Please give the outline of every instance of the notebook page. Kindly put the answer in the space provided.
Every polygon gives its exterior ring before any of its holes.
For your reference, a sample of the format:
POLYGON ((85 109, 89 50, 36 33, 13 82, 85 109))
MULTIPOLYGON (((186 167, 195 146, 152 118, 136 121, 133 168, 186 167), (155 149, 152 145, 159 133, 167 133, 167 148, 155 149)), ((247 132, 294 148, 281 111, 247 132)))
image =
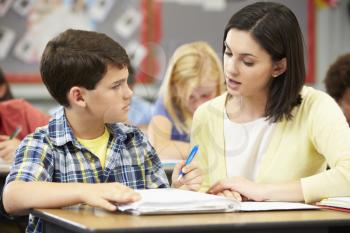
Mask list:
POLYGON ((138 215, 143 214, 161 214, 184 213, 215 212, 255 211, 284 210, 313 209, 320 209, 316 206, 293 202, 240 202, 227 198, 204 193, 175 189, 149 189, 147 190, 135 190, 141 194, 141 200, 130 204, 117 206, 119 210, 138 215))
POLYGON ((319 209, 319 207, 312 205, 294 202, 242 202, 240 207, 240 211, 259 211, 278 210, 284 210, 313 209, 319 209))
POLYGON ((325 199, 326 200, 333 201, 348 202, 350 203, 350 197, 333 197, 325 199))

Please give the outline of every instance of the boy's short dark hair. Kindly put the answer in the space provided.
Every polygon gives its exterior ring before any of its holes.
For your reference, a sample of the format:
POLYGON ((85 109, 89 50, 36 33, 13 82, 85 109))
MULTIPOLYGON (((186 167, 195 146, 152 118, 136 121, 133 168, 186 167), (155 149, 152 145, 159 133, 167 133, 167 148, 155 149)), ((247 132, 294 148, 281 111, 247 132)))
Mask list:
POLYGON ((338 102, 343 96, 348 88, 350 88, 350 53, 346 54, 344 54, 338 57, 336 61, 330 66, 327 72, 325 80, 325 84, 327 93, 331 96, 338 102))
POLYGON ((136 78, 135 69, 130 65, 128 68, 129 75, 128 78, 127 82, 130 88, 132 88, 134 86, 136 82, 136 78))
POLYGON ((70 106, 67 96, 68 91, 74 86, 79 86, 90 90, 94 89, 96 85, 103 77, 107 71, 109 65, 122 69, 130 66, 129 58, 124 48, 115 41, 103 33, 88 31, 68 29, 57 36, 48 42, 41 58, 40 69, 42 79, 51 95, 62 105, 66 107, 70 106))

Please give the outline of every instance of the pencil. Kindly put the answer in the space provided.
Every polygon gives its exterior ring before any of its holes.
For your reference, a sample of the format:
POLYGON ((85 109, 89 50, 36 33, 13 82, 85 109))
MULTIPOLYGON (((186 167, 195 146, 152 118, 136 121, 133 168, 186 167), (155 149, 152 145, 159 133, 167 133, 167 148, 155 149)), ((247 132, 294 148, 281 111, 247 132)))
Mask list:
POLYGON ((17 135, 21 132, 21 128, 19 125, 9 138, 9 140, 13 139, 13 138, 17 137, 17 135))

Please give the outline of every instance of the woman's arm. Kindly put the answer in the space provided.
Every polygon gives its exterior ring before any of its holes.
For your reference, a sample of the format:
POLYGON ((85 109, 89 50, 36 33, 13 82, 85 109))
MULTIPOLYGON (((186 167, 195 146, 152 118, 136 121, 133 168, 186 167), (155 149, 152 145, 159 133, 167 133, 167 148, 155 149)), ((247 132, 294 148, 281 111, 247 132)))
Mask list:
POLYGON ((349 141, 350 137, 350 128, 342 111, 335 101, 329 96, 322 92, 318 92, 317 96, 311 99, 309 105, 309 112, 307 112, 309 129, 310 140, 314 146, 314 150, 323 156, 330 168, 330 169, 311 176, 302 178, 301 181, 303 192, 306 202, 315 202, 327 197, 346 196, 350 196, 350 145, 349 141))
POLYGON ((182 160, 187 158, 188 152, 190 149, 190 144, 185 142, 175 140, 171 140, 172 123, 164 116, 158 115, 154 115, 149 125, 148 130, 148 134, 149 140, 155 149, 156 149, 157 153, 161 160, 167 160, 171 159, 182 160))
POLYGON ((208 191, 208 193, 215 194, 221 193, 227 190, 237 192, 249 200, 258 201, 286 201, 299 202, 304 201, 301 184, 300 181, 289 182, 272 184, 261 184, 253 182, 243 177, 233 177, 218 182, 213 185, 208 191))

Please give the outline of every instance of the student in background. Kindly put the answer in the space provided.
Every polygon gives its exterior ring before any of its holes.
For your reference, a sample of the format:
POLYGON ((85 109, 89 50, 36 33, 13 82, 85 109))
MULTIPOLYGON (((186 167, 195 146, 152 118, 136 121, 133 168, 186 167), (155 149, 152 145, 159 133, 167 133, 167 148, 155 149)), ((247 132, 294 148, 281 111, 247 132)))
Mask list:
POLYGON ((8 83, 5 78, 5 76, 1 68, 0 69, 0 102, 8 100, 13 99, 13 95, 10 88, 8 83))
MULTIPOLYGON (((153 104, 136 95, 133 95, 131 99, 130 107, 128 115, 128 120, 131 125, 134 125, 144 131, 146 130, 151 119, 153 108, 153 104)), ((128 85, 132 90, 136 82, 135 72, 134 68, 130 66, 129 70, 128 85)))
POLYGON ((223 40, 224 62, 224 70, 228 92, 200 106, 194 116, 191 137, 191 143, 199 145, 199 154, 195 157, 203 173, 203 181, 201 190, 214 194, 236 197, 239 201, 243 197, 256 201, 303 201, 310 203, 329 197, 350 196, 350 130, 341 109, 330 96, 323 92, 304 86, 305 71, 302 35, 297 19, 292 11, 282 4, 269 2, 257 2, 243 8, 232 16, 225 28, 223 40), (330 169, 325 169, 329 163, 330 169))
MULTIPOLYGON (((15 152, 22 139, 28 134, 32 133, 36 128, 47 124, 49 119, 47 115, 38 110, 26 101, 21 99, 14 99, 9 85, 5 78, 4 74, 0 67, 0 163, 13 163, 15 152), (19 126, 20 130, 16 136, 10 139, 11 135, 15 136, 14 134, 19 126)), ((5 232, 24 232, 26 226, 28 222, 27 217, 23 217, 14 219, 7 219, 0 210, 0 228, 5 232)), ((0 176, 0 192, 1 194, 5 183, 5 179, 0 176)))
POLYGON ((34 108, 31 104, 26 101, 22 99, 13 99, 13 97, 9 86, 5 79, 3 72, 2 72, 0 68, 0 101, 1 99, 0 106, 0 158, 4 161, 8 163, 12 162, 14 157, 15 151, 19 144, 22 139, 27 135, 33 132, 37 127, 42 126, 48 124, 49 116, 34 108), (21 129, 17 137, 13 138, 9 141, 9 137, 15 132, 18 127, 21 129))
POLYGON ((343 111, 346 117, 348 123, 350 126, 350 53, 340 55, 337 59, 329 68, 327 72, 325 80, 324 80, 326 88, 327 93, 334 98, 339 105, 343 111))
MULTIPOLYGON (((160 161, 155 151, 141 131, 134 127, 122 123, 128 120, 128 110, 132 93, 127 84, 129 60, 125 50, 116 42, 104 34, 95 32, 69 29, 48 42, 42 56, 40 67, 41 75, 43 81, 50 93, 63 107, 56 113, 47 126, 41 128, 25 138, 16 152, 15 161, 7 178, 3 196, 4 211, 11 214, 23 214, 33 208, 57 208, 82 203, 112 211, 116 210, 118 203, 126 203, 138 200, 140 195, 132 189, 163 188, 168 187, 168 181, 161 167, 160 161)), ((185 166, 183 161, 175 167, 174 177, 178 176, 180 169, 186 169, 186 173, 183 179, 172 181, 173 187, 194 190, 200 188, 201 176, 199 170, 192 164, 185 166)), ((30 215, 27 232, 43 232, 43 227, 41 220, 30 215)))
POLYGON ((148 130, 148 134, 150 141, 157 151, 162 160, 175 159, 186 159, 189 149, 189 133, 191 128, 193 113, 201 104, 221 94, 224 89, 224 78, 220 61, 215 52, 208 43, 199 41, 183 45, 177 48, 170 60, 168 68, 160 90, 159 97, 156 102, 152 119, 148 130))

